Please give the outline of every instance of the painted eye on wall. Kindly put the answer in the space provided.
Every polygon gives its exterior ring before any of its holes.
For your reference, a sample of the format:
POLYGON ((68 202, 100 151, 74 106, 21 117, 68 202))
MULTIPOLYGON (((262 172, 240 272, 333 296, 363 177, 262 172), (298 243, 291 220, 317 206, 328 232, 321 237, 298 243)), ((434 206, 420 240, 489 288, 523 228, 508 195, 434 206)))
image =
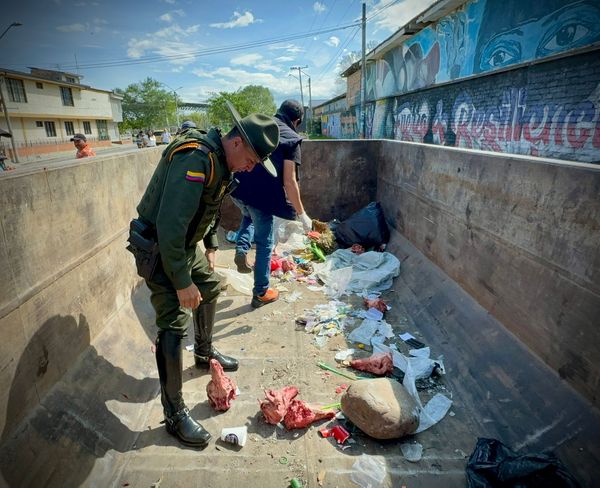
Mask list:
POLYGON ((480 66, 482 70, 490 70, 519 62, 521 58, 521 47, 519 43, 512 40, 505 40, 501 38, 497 38, 492 40, 485 48, 482 54, 480 62, 480 66))
POLYGON ((594 28, 586 23, 574 20, 567 24, 556 26, 544 35, 538 49, 538 55, 545 55, 583 45, 592 40, 591 38, 598 34, 598 27, 594 28))

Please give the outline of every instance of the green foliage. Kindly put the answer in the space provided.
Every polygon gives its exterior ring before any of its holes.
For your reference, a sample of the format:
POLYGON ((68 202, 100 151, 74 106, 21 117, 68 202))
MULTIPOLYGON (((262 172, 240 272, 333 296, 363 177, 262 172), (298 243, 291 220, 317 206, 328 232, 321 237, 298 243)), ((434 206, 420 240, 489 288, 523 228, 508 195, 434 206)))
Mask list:
POLYGON ((276 110, 274 99, 269 89, 265 87, 257 85, 249 85, 235 92, 221 92, 211 95, 208 101, 208 116, 211 124, 220 127, 225 131, 229 130, 232 126, 232 121, 231 116, 225 104, 225 100, 229 100, 243 117, 252 113, 261 113, 269 115, 273 115, 276 110))
POLYGON ((144 129, 154 129, 175 125, 176 117, 176 99, 177 95, 170 91, 161 88, 161 83, 149 77, 138 83, 131 84, 124 90, 116 88, 114 91, 120 94, 124 97, 122 102, 123 116, 123 121, 120 125, 121 130, 144 129))
POLYGON ((194 112, 184 115, 180 115, 180 122, 183 123, 183 121, 191 120, 195 123, 197 128, 208 130, 211 125, 207 113, 203 112, 194 112))

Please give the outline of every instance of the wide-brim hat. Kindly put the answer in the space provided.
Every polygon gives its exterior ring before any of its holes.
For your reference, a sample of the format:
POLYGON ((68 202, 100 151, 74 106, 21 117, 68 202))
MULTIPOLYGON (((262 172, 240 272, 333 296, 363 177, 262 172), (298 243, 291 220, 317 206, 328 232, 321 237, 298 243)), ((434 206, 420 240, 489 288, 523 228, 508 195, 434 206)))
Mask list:
POLYGON ((227 106, 232 116, 235 125, 241 136, 252 149, 265 169, 273 176, 277 177, 277 170, 268 156, 277 148, 279 142, 279 127, 272 117, 263 114, 255 113, 242 118, 230 101, 225 100, 227 106))

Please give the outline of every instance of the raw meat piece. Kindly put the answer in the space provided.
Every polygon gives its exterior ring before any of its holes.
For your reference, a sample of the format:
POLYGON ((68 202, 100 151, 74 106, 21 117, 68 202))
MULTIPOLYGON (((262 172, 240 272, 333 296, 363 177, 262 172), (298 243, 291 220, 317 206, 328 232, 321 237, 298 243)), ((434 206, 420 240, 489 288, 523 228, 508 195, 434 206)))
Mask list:
POLYGON ((225 374, 221 365, 214 359, 210 359, 210 367, 211 379, 207 386, 207 395, 211 406, 218 411, 227 411, 230 407, 230 402, 236 398, 236 393, 237 387, 233 380, 226 375, 225 374))
POLYGON ((365 298, 364 300, 364 304, 367 309, 372 308, 374 308, 378 310, 383 313, 387 312, 388 308, 387 309, 387 304, 380 298, 373 299, 369 299, 365 298))
POLYGON ((291 403, 284 419, 284 424, 287 430, 304 428, 319 420, 335 418, 335 412, 333 411, 312 410, 305 402, 295 399, 291 403))
POLYGON ((368 358, 362 359, 355 359, 350 362, 350 365, 354 368, 362 371, 366 371, 378 375, 386 375, 392 373, 393 365, 392 352, 375 354, 374 354, 368 358))
POLYGON ((290 403, 298 394, 298 389, 293 386, 283 387, 281 390, 265 390, 265 399, 260 403, 260 407, 265 417, 266 422, 275 425, 282 421, 288 410, 290 403))
POLYGON ((365 252, 365 248, 362 245, 358 244, 353 244, 351 247, 351 251, 356 254, 360 254, 359 255, 365 252))

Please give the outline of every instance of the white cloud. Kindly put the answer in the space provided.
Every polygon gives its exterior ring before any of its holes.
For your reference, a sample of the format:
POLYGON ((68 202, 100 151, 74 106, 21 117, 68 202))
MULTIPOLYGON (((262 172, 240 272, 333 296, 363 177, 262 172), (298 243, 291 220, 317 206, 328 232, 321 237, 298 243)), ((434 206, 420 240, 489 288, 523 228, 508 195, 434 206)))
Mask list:
POLYGON ((94 24, 99 25, 108 25, 109 22, 107 20, 100 18, 94 18, 93 21, 94 24))
POLYGON ((231 59, 230 62, 232 65, 236 65, 253 66, 259 61, 263 59, 263 56, 257 53, 251 53, 247 54, 241 55, 231 59))
POLYGON ((80 46, 84 48, 97 49, 101 49, 103 46, 95 44, 83 44, 80 46))
POLYGON ((264 61, 264 62, 257 64, 256 63, 256 68, 260 70, 265 71, 281 72, 283 71, 281 67, 274 65, 269 61, 264 61))
POLYGON ((171 23, 173 19, 172 17, 169 13, 165 13, 159 17, 160 20, 171 23))
MULTIPOLYGON (((400 28, 431 5, 436 0, 405 0, 400 3, 393 5, 387 8, 378 15, 375 16, 373 21, 375 24, 375 33, 379 30, 384 30, 394 32, 400 28)), ((372 6, 373 13, 380 9, 390 2, 387 0, 381 0, 372 6)), ((372 15, 368 11, 366 15, 372 15)))
POLYGON ((339 45, 340 41, 340 39, 339 38, 335 36, 331 36, 327 41, 325 41, 326 44, 333 47, 337 47, 339 45))
POLYGON ((280 62, 289 62, 294 60, 295 58, 291 56, 282 56, 275 58, 275 61, 280 62))
POLYGON ((315 12, 320 13, 324 12, 327 10, 326 6, 322 3, 317 1, 313 4, 313 8, 315 12))
MULTIPOLYGON (((147 34, 142 38, 132 38, 128 41, 127 52, 128 57, 138 59, 147 54, 152 54, 164 56, 176 56, 191 52, 199 49, 203 46, 189 40, 189 35, 197 31, 199 26, 194 25, 187 28, 183 28, 176 23, 172 24, 157 31, 147 34)), ((175 65, 184 65, 189 64, 195 61, 194 56, 186 56, 167 59, 168 62, 175 65)))
POLYGON ((84 32, 85 30, 85 25, 80 23, 73 23, 75 24, 63 25, 59 26, 56 28, 58 31, 65 32, 84 32))
POLYGON ((178 10, 173 10, 173 14, 174 13, 182 17, 185 16, 185 12, 181 9, 176 9, 178 10))
POLYGON ((262 22, 262 19, 255 19, 253 14, 249 11, 247 11, 242 14, 234 10, 232 21, 221 23, 214 23, 210 24, 210 27, 228 29, 230 28, 245 27, 254 23, 262 22))
POLYGON ((170 4, 172 5, 176 3, 176 0, 163 0, 165 3, 170 4))

